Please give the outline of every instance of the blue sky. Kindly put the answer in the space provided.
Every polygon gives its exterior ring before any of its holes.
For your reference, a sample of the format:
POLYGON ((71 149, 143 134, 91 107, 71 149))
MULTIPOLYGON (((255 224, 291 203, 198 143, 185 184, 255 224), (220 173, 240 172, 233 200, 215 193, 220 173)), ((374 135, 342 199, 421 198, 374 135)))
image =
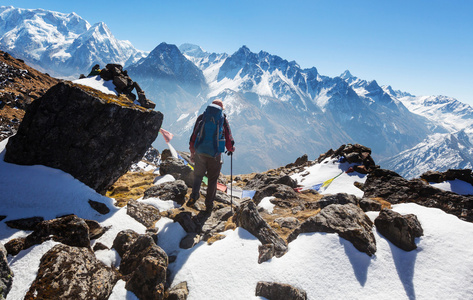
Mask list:
POLYGON ((288 60, 295 60, 302 68, 316 67, 320 74, 333 77, 339 75, 347 68, 355 76, 368 80, 376 80, 381 85, 390 84, 393 88, 419 95, 444 95, 454 97, 473 106, 473 1, 465 0, 398 0, 386 1, 362 0, 358 1, 350 0, 325 1, 313 0, 274 1, 254 0, 154 1, 148 0, 124 1, 92 1, 24 0, 8 1, 2 0, 0 5, 10 5, 21 8, 42 8, 66 13, 75 12, 92 24, 101 21, 105 22, 117 38, 131 41, 136 48, 149 51, 162 42, 179 45, 187 42, 199 45, 209 52, 224 52, 231 54, 243 45, 248 46, 253 53, 263 50, 288 60))

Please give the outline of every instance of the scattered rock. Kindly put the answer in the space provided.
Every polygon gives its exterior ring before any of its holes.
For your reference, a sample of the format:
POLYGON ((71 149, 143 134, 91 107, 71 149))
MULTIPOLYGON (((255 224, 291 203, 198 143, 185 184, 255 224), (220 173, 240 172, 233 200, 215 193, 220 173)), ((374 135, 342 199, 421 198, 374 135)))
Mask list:
POLYGON ((189 249, 193 247, 198 243, 200 242, 202 238, 201 235, 200 235, 196 233, 188 233, 180 242, 179 247, 183 249, 189 249))
POLYGON ((271 259, 275 256, 275 253, 274 244, 266 244, 262 245, 259 245, 258 248, 259 255, 258 256, 258 263, 260 264, 267 261, 271 259))
POLYGON ((280 226, 284 228, 293 229, 300 225, 300 222, 294 217, 287 217, 283 218, 277 218, 273 221, 276 222, 280 226))
POLYGON ((296 188, 297 186, 297 181, 291 178, 290 176, 286 175, 272 175, 264 173, 264 174, 258 173, 260 174, 257 174, 250 180, 246 183, 245 189, 254 190, 262 189, 263 188, 271 184, 283 184, 288 186, 292 188, 296 188))
POLYGON ((55 241, 74 247, 83 247, 90 248, 89 228, 85 220, 73 215, 63 217, 38 223, 34 231, 25 238, 25 249, 37 244, 41 244, 45 241, 52 239, 55 241))
POLYGON ((105 193, 110 186, 129 169, 132 163, 141 159, 158 134, 164 116, 159 112, 148 110, 122 102, 119 98, 112 95, 105 95, 96 90, 83 88, 68 82, 61 82, 48 90, 46 94, 29 105, 27 111, 16 135, 9 139, 4 160, 11 163, 26 165, 40 164, 65 171, 100 193, 105 193))
POLYGON ((49 299, 53 298, 60 299, 108 299, 118 278, 118 273, 98 260, 97 260, 93 252, 87 248, 72 247, 64 244, 60 244, 55 246, 44 255, 41 260, 37 276, 27 293, 24 299, 49 299))
POLYGON ((179 223, 184 230, 189 233, 199 233, 201 230, 201 226, 197 219, 195 215, 194 215, 190 212, 183 211, 178 214, 174 217, 174 221, 179 223))
POLYGON ((188 296, 189 292, 187 284, 187 282, 181 282, 167 291, 165 299, 168 300, 186 300, 188 296))
POLYGON ((110 209, 103 203, 95 201, 89 199, 89 201, 88 202, 91 207, 98 212, 103 215, 108 214, 110 211, 110 209))
POLYGON ((164 287, 166 280, 166 274, 168 263, 168 258, 165 252, 155 244, 153 239, 148 235, 140 235, 124 254, 120 264, 120 273, 125 276, 126 282, 126 289, 133 292, 139 299, 163 299, 164 295, 164 287))
POLYGON ((271 184, 269 185, 264 187, 256 191, 255 196, 254 194, 253 201, 257 204, 259 204, 263 198, 271 196, 273 196, 283 200, 288 199, 297 198, 297 195, 293 188, 283 184, 271 184))
POLYGON ((14 256, 16 256, 21 250, 26 249, 25 246, 25 238, 14 238, 6 243, 5 246, 6 249, 8 254, 14 256))
POLYGON ((13 281, 13 277, 14 275, 10 268, 8 264, 7 255, 7 251, 5 247, 4 247, 2 243, 0 243, 0 299, 5 299, 7 296, 12 286, 13 281))
POLYGON ((376 252, 376 241, 372 229, 373 223, 360 208, 352 204, 347 204, 343 205, 337 204, 333 204, 324 208, 316 215, 309 218, 304 222, 289 235, 287 239, 288 243, 295 240, 300 233, 315 232, 338 233, 343 238, 351 242, 359 251, 364 252, 371 256, 376 252))
POLYGON ((406 251, 410 251, 416 249, 415 238, 419 237, 423 235, 423 230, 421 225, 416 216, 412 214, 404 215, 404 216, 398 213, 388 209, 383 209, 375 220, 375 224, 378 231, 396 246, 406 251))
POLYGON ((271 282, 261 282, 263 281, 257 283, 256 291, 255 295, 263 297, 272 300, 307 300, 307 295, 305 291, 296 288, 290 285, 286 284, 277 283, 271 282))
POLYGON ((364 192, 364 197, 374 198, 379 197, 393 204, 402 203, 416 203, 423 206, 430 207, 439 208, 448 213, 453 214, 466 221, 473 222, 473 196, 464 196, 451 192, 441 190, 434 187, 419 179, 407 180, 402 177, 393 171, 382 169, 376 169, 368 175, 366 180, 362 188, 364 192))
POLYGON ((382 207, 382 204, 379 202, 373 199, 369 198, 362 198, 359 203, 360 208, 365 212, 370 211, 380 211, 382 207))
POLYGON ((103 228, 97 221, 93 220, 84 220, 86 223, 89 229, 89 240, 97 239, 101 237, 109 228, 103 228))
POLYGON ((14 220, 6 221, 5 224, 11 228, 22 230, 33 231, 38 223, 44 221, 44 217, 32 217, 30 218, 26 218, 14 220))
POLYGON ((130 229, 126 230, 124 230, 119 232, 114 240, 113 245, 113 247, 121 257, 123 257, 125 253, 129 250, 130 246, 134 243, 139 236, 139 234, 134 231, 130 229))
POLYGON ((263 245, 268 244, 274 244, 274 254, 276 257, 280 257, 286 253, 288 249, 286 243, 266 222, 258 213, 256 204, 252 200, 247 200, 242 202, 240 207, 236 212, 234 218, 236 225, 245 229, 258 238, 263 245))
POLYGON ((161 217, 159 210, 155 207, 149 204, 144 203, 134 200, 130 200, 127 204, 127 214, 134 218, 136 220, 148 228, 154 226, 155 222, 157 222, 161 217))
POLYGON ((173 157, 169 157, 160 164, 160 175, 163 176, 170 173, 174 178, 183 180, 187 186, 192 186, 194 179, 194 173, 192 169, 181 160, 173 157))
POLYGON ((352 203, 350 204, 358 205, 359 200, 356 196, 347 194, 348 193, 337 193, 339 194, 325 196, 318 201, 317 203, 318 203, 320 208, 323 208, 332 204, 347 204, 352 203))
POLYGON ((102 250, 109 250, 109 248, 105 245, 99 242, 98 242, 94 244, 93 250, 94 252, 102 250))
POLYGON ((152 197, 159 198, 163 200, 172 200, 176 202, 182 206, 185 202, 185 197, 187 193, 188 188, 183 180, 177 180, 175 181, 162 183, 157 185, 153 186, 144 192, 143 200, 152 197))

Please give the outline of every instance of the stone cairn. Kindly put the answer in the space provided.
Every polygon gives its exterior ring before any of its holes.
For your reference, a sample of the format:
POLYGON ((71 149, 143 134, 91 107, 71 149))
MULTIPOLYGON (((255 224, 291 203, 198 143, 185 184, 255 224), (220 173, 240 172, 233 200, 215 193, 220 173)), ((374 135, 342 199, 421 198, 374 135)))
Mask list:
MULTIPOLYGON (((122 66, 118 64, 107 64, 104 69, 99 70, 98 64, 93 67, 90 75, 99 74, 101 78, 107 81, 112 80, 113 83, 118 94, 123 94, 127 97, 132 101, 136 101, 136 95, 131 92, 135 89, 138 96, 138 101, 140 104, 142 106, 149 109, 154 109, 156 105, 153 102, 146 98, 145 93, 141 88, 138 83, 133 81, 128 74, 126 69, 124 71, 122 66)), ((81 78, 85 78, 85 76, 81 74, 81 78)))

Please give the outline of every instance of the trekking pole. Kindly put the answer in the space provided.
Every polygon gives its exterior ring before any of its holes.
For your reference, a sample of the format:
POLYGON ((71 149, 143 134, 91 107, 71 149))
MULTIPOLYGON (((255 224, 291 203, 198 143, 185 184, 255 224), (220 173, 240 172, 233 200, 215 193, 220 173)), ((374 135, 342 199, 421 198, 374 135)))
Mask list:
POLYGON ((231 176, 230 181, 231 179, 231 200, 230 198, 231 204, 231 213, 233 216, 233 195, 232 197, 233 191, 232 185, 233 181, 232 171, 233 159, 233 152, 230 152, 231 160, 231 176))

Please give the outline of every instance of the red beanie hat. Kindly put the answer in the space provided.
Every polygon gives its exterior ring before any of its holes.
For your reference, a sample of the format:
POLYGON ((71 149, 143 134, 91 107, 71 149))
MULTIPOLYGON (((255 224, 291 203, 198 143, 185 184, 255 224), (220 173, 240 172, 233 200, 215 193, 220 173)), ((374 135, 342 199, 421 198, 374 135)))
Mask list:
POLYGON ((224 109, 223 102, 221 100, 217 99, 217 100, 212 101, 212 105, 213 104, 220 106, 222 109, 222 110, 224 109))

